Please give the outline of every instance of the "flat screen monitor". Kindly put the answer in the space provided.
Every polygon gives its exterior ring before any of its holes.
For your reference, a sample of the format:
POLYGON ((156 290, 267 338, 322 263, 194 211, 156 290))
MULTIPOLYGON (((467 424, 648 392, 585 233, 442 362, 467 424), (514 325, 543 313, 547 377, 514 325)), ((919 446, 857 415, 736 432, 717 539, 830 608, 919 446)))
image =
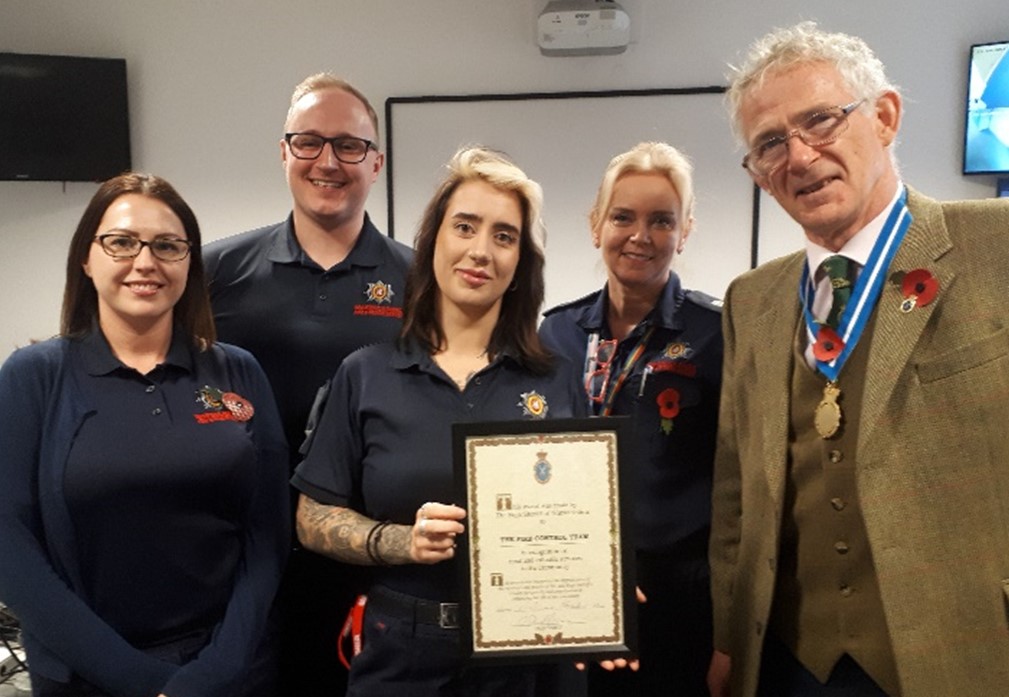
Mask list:
POLYGON ((979 44, 971 47, 966 118, 963 174, 1009 173, 1009 41, 995 43, 979 44))
POLYGON ((102 181, 130 169, 131 159, 125 60, 121 59, 0 53, 0 181, 102 181))

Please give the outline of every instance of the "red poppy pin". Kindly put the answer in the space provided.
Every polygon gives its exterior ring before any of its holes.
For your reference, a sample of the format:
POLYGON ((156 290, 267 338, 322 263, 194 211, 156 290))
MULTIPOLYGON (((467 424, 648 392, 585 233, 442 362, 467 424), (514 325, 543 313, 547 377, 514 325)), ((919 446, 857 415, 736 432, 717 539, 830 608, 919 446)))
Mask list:
POLYGON ((901 291, 904 298, 901 304, 901 311, 907 313, 918 307, 928 305, 935 297, 939 288, 938 280, 926 269, 915 269, 905 274, 901 283, 901 291))
POLYGON ((816 360, 823 362, 829 362, 838 357, 844 349, 845 345, 844 342, 834 329, 826 325, 821 325, 818 331, 816 340, 813 346, 813 354, 816 360))
POLYGON ((253 405, 248 400, 233 392, 223 392, 221 399, 226 409, 234 416, 236 421, 242 422, 249 421, 253 416, 255 412, 253 405))
POLYGON ((656 399, 659 410, 660 420, 660 428, 667 436, 671 433, 673 426, 673 419, 679 414, 680 408, 680 393, 674 388, 667 388, 660 393, 656 399))

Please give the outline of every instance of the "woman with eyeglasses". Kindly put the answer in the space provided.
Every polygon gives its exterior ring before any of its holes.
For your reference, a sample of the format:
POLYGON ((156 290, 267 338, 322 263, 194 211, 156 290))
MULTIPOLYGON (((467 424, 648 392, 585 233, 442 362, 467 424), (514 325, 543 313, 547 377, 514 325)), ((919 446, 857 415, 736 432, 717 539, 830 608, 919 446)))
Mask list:
POLYGON ((347 563, 373 567, 363 619, 363 651, 350 662, 348 697, 391 695, 406 697, 507 695, 511 697, 561 694, 555 680, 574 666, 520 666, 468 667, 462 663, 457 605, 461 598, 455 542, 467 529, 466 512, 454 498, 451 423, 585 416, 585 404, 574 366, 547 353, 536 334, 536 322, 544 291, 540 187, 500 154, 480 147, 461 150, 449 163, 449 173, 426 208, 415 242, 415 255, 407 279, 404 325, 398 342, 363 348, 346 359, 338 371, 306 457, 291 480, 301 493, 297 516, 298 535, 304 547, 347 563))
POLYGON ((268 381, 249 352, 216 342, 203 274, 198 223, 189 206, 164 179, 131 172, 103 183, 86 208, 69 247, 60 336, 15 351, 0 370, 0 599, 20 618, 34 697, 104 696, 123 697, 272 696, 270 659, 262 638, 289 542, 286 444, 268 381))
POLYGON ((681 253, 694 225, 692 166, 680 152, 666 143, 642 143, 609 162, 590 214, 591 239, 606 266, 607 280, 602 290, 546 312, 539 336, 550 349, 584 367, 584 383, 589 407, 594 415, 625 415, 633 417, 637 458, 620 466, 630 468, 635 488, 631 497, 636 522, 637 580, 646 600, 639 608, 640 670, 607 672, 590 666, 589 691, 592 696, 626 695, 673 696, 707 695, 705 678, 712 647, 707 543, 710 524, 710 502, 722 355, 719 302, 699 292, 685 290, 671 267, 675 255, 681 253))

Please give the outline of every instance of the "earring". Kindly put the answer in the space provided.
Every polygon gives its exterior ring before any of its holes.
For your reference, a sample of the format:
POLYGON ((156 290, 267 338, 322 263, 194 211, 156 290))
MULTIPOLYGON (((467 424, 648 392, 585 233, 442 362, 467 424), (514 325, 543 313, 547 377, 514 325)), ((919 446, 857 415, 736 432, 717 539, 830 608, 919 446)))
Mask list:
POLYGON ((508 287, 508 292, 512 292, 516 291, 518 287, 518 283, 517 280, 513 280, 512 284, 508 287))

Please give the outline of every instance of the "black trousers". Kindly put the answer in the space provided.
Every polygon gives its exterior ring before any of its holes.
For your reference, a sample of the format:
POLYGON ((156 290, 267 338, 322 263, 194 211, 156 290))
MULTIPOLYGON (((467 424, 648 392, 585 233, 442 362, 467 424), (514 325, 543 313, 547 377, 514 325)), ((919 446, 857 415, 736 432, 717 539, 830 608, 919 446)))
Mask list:
POLYGON ((593 664, 589 669, 589 697, 610 697, 627 695, 633 697, 708 697, 706 676, 712 653, 712 611, 710 591, 710 577, 707 559, 707 530, 695 540, 687 540, 676 552, 662 553, 639 552, 637 556, 638 585, 649 599, 646 603, 638 605, 640 670, 636 672, 625 669, 608 672, 593 664))
POLYGON ((584 697, 584 674, 577 672, 571 662, 518 665, 468 665, 462 659, 460 630, 444 629, 428 620, 418 619, 421 613, 402 609, 411 602, 411 597, 385 590, 371 590, 365 612, 362 653, 352 660, 347 697, 584 697), (376 598, 381 592, 396 601, 381 602, 376 598))

